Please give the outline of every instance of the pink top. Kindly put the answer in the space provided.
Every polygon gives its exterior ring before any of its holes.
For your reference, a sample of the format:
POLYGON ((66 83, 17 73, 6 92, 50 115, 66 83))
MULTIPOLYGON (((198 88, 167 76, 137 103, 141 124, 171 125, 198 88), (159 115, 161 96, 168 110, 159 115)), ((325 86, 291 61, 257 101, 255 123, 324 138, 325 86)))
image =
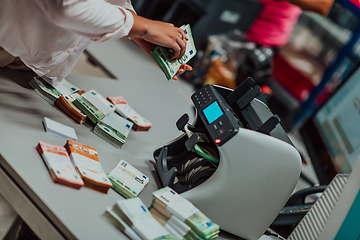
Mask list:
POLYGON ((293 27, 302 11, 301 8, 291 4, 285 1, 279 0, 258 0, 264 4, 264 6, 261 12, 256 20, 247 33, 248 38, 252 41, 259 44, 266 46, 280 46, 286 44, 288 40, 293 27))

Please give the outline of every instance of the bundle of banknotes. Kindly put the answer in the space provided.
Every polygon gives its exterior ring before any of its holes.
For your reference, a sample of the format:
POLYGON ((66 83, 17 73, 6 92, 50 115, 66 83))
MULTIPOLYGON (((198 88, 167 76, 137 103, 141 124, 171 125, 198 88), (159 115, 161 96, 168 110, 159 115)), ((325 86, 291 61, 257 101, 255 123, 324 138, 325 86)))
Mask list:
POLYGON ((94 129, 94 133, 117 148, 121 148, 124 145, 131 130, 133 123, 127 120, 116 113, 112 112, 109 114, 96 124, 96 125, 94 129))
POLYGON ((69 116, 78 123, 81 124, 85 121, 86 121, 87 117, 85 113, 83 112, 73 104, 73 103, 77 97, 86 92, 83 90, 67 95, 63 95, 58 98, 55 102, 55 106, 56 106, 69 116))
POLYGON ((150 212, 154 214, 155 218, 160 219, 161 222, 169 223, 170 227, 172 225, 174 230, 181 235, 182 239, 216 239, 218 236, 220 230, 219 226, 213 222, 204 214, 197 208, 191 203, 173 190, 169 186, 153 192, 153 201, 150 207, 150 212), (180 224, 176 227, 174 226, 179 222, 185 223, 184 224, 180 224), (190 229, 185 226, 186 224, 190 229))
POLYGON ((36 149, 44 161, 50 173, 51 178, 55 183, 59 183, 73 188, 80 189, 84 184, 83 180, 75 169, 65 148, 61 146, 57 146, 40 141, 36 147, 36 149))
POLYGON ((65 79, 60 82, 54 82, 55 87, 47 81, 40 77, 34 77, 28 84, 42 97, 51 104, 56 106, 73 119, 78 123, 82 123, 86 120, 87 116, 79 109, 72 103, 78 95, 79 96, 86 91, 84 91, 72 84, 65 79))
POLYGON ((109 221, 126 235, 132 240, 144 240, 130 227, 113 211, 112 207, 108 207, 106 210, 106 212, 105 216, 109 221))
POLYGON ((111 211, 106 211, 115 219, 119 218, 123 221, 118 221, 117 226, 121 229, 123 229, 124 233, 128 235, 132 239, 139 239, 131 237, 128 233, 135 234, 141 239, 148 240, 176 240, 160 223, 155 220, 149 211, 140 198, 133 198, 131 199, 126 199, 117 201, 111 210, 115 216, 111 215, 111 211), (129 228, 133 230, 133 232, 124 230, 129 228))
POLYGON ((152 125, 148 120, 138 114, 128 103, 122 96, 118 96, 114 97, 107 97, 107 101, 108 100, 115 105, 116 111, 118 113, 123 117, 127 119, 133 123, 133 129, 136 131, 148 131, 152 125))
POLYGON ((77 97, 73 103, 82 111, 86 114, 91 121, 96 124, 94 129, 94 133, 116 147, 121 148, 126 141, 127 138, 133 125, 133 123, 122 117, 119 114, 115 113, 115 105, 109 101, 100 94, 94 90, 92 90, 77 97))
POLYGON ((106 116, 115 111, 115 106, 103 97, 101 94, 94 90, 85 93, 77 97, 73 103, 76 106, 85 113, 92 122, 96 124, 97 123, 101 121, 106 116))
POLYGON ((97 149, 71 140, 67 140, 65 147, 67 151, 70 156, 70 158, 75 166, 77 171, 83 180, 86 187, 96 190, 103 193, 107 193, 109 189, 113 186, 111 182, 108 178, 99 160, 97 149))
POLYGON ((60 92, 54 87, 46 81, 40 77, 34 77, 29 83, 29 84, 35 91, 37 93, 47 101, 51 104, 54 105, 56 100, 63 94, 60 92))
POLYGON ((168 80, 172 79, 178 71, 180 68, 181 64, 186 63, 193 57, 195 56, 197 52, 190 27, 190 25, 188 24, 180 27, 180 28, 184 30, 185 34, 188 39, 186 46, 186 50, 184 54, 181 59, 171 59, 170 57, 173 52, 172 49, 167 48, 159 46, 157 46, 153 51, 152 49, 151 54, 154 59, 165 74, 168 80))
POLYGON ((127 162, 122 159, 113 170, 108 174, 108 178, 110 179, 113 184, 113 189, 119 193, 126 198, 133 198, 138 196, 139 194, 149 182, 149 178, 137 169, 127 162))

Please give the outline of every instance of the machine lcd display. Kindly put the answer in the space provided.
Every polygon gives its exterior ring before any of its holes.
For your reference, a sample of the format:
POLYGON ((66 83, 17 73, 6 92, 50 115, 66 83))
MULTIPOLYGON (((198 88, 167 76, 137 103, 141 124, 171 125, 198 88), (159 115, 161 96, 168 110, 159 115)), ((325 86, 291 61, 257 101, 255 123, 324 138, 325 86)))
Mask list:
POLYGON ((210 124, 220 117, 224 114, 219 105, 217 101, 214 101, 214 102, 204 109, 203 112, 209 124, 210 124))

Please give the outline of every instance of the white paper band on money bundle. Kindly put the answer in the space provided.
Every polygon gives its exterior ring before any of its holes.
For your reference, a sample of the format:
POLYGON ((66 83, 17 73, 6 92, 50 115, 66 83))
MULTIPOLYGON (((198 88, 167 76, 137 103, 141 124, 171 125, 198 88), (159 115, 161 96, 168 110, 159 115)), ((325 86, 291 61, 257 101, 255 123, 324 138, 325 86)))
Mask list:
POLYGON ((106 174, 103 169, 100 162, 90 159, 80 154, 73 152, 70 156, 73 161, 78 168, 81 173, 86 176, 99 182, 107 182, 109 181, 105 178, 106 174))
POLYGON ((180 234, 182 238, 192 229, 186 224, 174 215, 172 215, 168 221, 167 224, 169 224, 180 234))
POLYGON ((177 193, 171 189, 169 188, 165 188, 153 193, 154 197, 155 197, 164 203, 167 204, 171 202, 173 202, 181 198, 181 196, 177 193))
POLYGON ((170 202, 166 208, 171 214, 176 214, 181 221, 185 221, 186 219, 199 211, 194 205, 187 200, 183 198, 179 198, 179 199, 173 202, 170 202))
POLYGON ((107 213, 111 215, 118 223, 118 224, 122 225, 122 230, 130 239, 135 240, 142 240, 133 229, 130 228, 110 207, 106 209, 107 213))
POLYGON ((137 222, 131 227, 144 239, 155 239, 159 237, 168 235, 169 234, 165 229, 165 228, 158 223, 153 217, 146 219, 140 219, 142 220, 137 222))
POLYGON ((117 165, 109 174, 112 177, 127 185, 130 189, 136 192, 136 194, 139 194, 148 183, 149 182, 149 178, 142 173, 137 169, 122 159, 117 165))
POLYGON ((166 224, 162 227, 166 228, 164 229, 169 232, 169 234, 177 240, 182 240, 183 238, 184 237, 180 235, 171 225, 167 223, 168 224, 166 224))

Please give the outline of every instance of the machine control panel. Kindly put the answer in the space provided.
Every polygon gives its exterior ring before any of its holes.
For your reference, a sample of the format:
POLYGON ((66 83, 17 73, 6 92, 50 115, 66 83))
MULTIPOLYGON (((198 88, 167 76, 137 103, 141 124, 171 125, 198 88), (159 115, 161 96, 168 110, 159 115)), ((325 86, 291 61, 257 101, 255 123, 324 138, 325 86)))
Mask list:
POLYGON ((197 109, 198 113, 214 143, 220 146, 222 145, 232 137, 237 134, 239 130, 239 126, 237 122, 237 118, 232 109, 226 101, 217 91, 212 85, 206 85, 193 94, 191 98, 194 104, 197 109))

